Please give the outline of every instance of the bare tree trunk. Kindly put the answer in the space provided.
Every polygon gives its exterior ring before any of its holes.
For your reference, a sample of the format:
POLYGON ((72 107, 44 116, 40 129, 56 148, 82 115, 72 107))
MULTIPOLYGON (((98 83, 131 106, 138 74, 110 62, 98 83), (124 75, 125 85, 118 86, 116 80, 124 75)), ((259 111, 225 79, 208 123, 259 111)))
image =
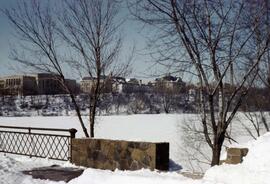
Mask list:
POLYGON ((80 124, 85 136, 88 137, 89 137, 88 131, 87 130, 84 124, 81 114, 80 108, 77 103, 75 98, 74 94, 71 93, 69 94, 75 109, 77 116, 79 120, 80 124))
POLYGON ((90 137, 93 138, 95 134, 94 129, 95 131, 95 120, 97 108, 97 104, 98 100, 96 94, 94 94, 94 96, 90 98, 90 107, 89 111, 90 111, 89 115, 90 127, 90 137))
POLYGON ((93 138, 95 134, 94 135, 95 123, 96 112, 96 108, 95 101, 91 107, 90 105, 90 115, 89 113, 90 117, 90 137, 93 138))
POLYGON ((211 166, 219 165, 220 161, 221 146, 222 145, 215 145, 212 149, 212 155, 211 166))

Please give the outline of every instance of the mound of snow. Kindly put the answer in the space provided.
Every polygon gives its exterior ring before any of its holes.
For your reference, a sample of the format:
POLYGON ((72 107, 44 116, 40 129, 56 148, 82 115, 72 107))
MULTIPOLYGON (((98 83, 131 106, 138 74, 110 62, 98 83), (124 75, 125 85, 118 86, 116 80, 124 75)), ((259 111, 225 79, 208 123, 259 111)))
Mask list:
POLYGON ((0 153, 0 184, 53 184, 52 182, 47 180, 33 179, 32 177, 28 175, 24 175, 21 171, 28 170, 38 167, 51 166, 49 165, 57 164, 61 164, 69 166, 68 163, 63 164, 63 162, 56 161, 52 160, 36 158, 31 158, 23 156, 14 155, 10 155, 8 154, 5 156, 4 154, 0 153))
POLYGON ((243 163, 235 165, 229 165, 225 164, 220 166, 216 166, 208 170, 205 175, 204 180, 211 181, 215 183, 234 184, 269 184, 270 172, 269 173, 270 167, 270 133, 266 133, 266 134, 260 137, 256 140, 251 141, 246 144, 242 145, 242 147, 246 147, 250 149, 247 155, 244 159, 243 163))
MULTIPOLYGON (((68 182, 68 184, 123 184, 127 183, 132 184, 201 184, 201 180, 194 180, 185 177, 175 172, 171 172, 165 173, 143 169, 138 171, 123 171, 115 170, 117 171, 101 170, 88 168, 84 171, 82 175, 68 182)), ((55 164, 60 165, 63 167, 71 167, 75 166, 67 162, 62 162, 53 160, 34 158, 30 158, 22 156, 13 155, 9 155, 5 156, 0 153, 0 184, 66 184, 66 182, 56 182, 48 180, 33 179, 30 175, 25 175, 20 171, 29 170, 33 168, 53 165, 55 164)))
POLYGON ((176 173, 164 173, 152 172, 148 170, 130 171, 113 171, 115 172, 110 171, 91 169, 86 169, 82 175, 81 176, 70 181, 69 184, 90 184, 88 183, 95 184, 123 184, 127 183, 132 184, 200 184, 202 183, 198 180, 193 180, 176 173))
POLYGON ((247 145, 248 149, 249 147, 249 152, 245 159, 244 157, 244 163, 242 164, 249 166, 255 170, 259 171, 263 171, 268 170, 269 172, 270 166, 270 132, 260 137, 255 141, 250 141, 247 145))

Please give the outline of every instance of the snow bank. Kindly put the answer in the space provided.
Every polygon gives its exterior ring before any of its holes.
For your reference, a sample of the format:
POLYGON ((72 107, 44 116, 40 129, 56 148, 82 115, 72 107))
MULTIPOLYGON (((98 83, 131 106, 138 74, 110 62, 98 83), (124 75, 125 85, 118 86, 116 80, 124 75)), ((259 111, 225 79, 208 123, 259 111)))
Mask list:
POLYGON ((70 181, 69 184, 123 184, 127 184, 125 183, 132 184, 201 184, 201 181, 197 180, 193 180, 176 173, 164 173, 152 172, 148 170, 132 171, 107 171, 91 169, 86 169, 82 175, 81 176, 70 181))
MULTIPOLYGON (((129 171, 114 171, 114 172, 106 170, 91 169, 89 168, 84 171, 82 175, 68 182, 68 184, 127 184, 125 183, 134 184, 201 184, 201 180, 193 180, 185 177, 179 174, 174 172, 164 173, 156 172, 158 171, 153 172, 149 170, 129 171)), ((66 182, 57 182, 46 180, 34 179, 30 176, 22 174, 21 171, 25 170, 29 170, 36 167, 42 167, 57 164, 61 165, 63 167, 71 167, 72 165, 66 162, 61 162, 52 160, 35 158, 30 158, 22 156, 18 156, 10 155, 5 156, 0 153, 0 184, 66 184, 66 182)), ((203 184, 213 184, 207 182, 203 184)))
POLYGON ((211 181, 215 183, 220 182, 227 184, 269 184, 270 172, 269 173, 270 167, 270 133, 266 133, 266 134, 258 138, 257 140, 248 142, 240 147, 246 147, 250 149, 247 155, 244 159, 243 163, 235 165, 229 165, 225 164, 221 166, 217 166, 210 169, 206 172, 204 179, 205 180, 211 181))
POLYGON ((0 153, 0 184, 47 184, 52 183, 49 181, 36 179, 32 179, 32 177, 27 175, 25 175, 20 171, 29 170, 36 167, 40 167, 49 166, 55 164, 61 164, 64 166, 70 166, 70 164, 46 159, 32 158, 27 157, 23 156, 7 155, 6 157, 4 154, 0 153))

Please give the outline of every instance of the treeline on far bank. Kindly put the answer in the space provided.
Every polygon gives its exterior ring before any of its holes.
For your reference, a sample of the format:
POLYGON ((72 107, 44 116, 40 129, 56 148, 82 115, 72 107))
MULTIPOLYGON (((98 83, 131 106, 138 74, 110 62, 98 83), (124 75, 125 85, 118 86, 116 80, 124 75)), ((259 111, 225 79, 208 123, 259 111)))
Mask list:
MULTIPOLYGON (((115 94, 111 93, 107 94, 102 94, 98 106, 98 115, 136 114, 148 114, 171 113, 199 113, 199 93, 194 89, 188 89, 186 90, 182 90, 178 93, 166 92, 138 93, 119 93, 115 94)), ((37 95, 33 96, 0 96, 0 116, 50 116, 71 115, 75 115, 73 103, 68 95, 37 95)), ((251 112, 258 111, 270 111, 270 98, 269 94, 270 90, 267 88, 252 88, 242 102, 240 107, 240 111, 247 111, 251 112)), ((88 114, 90 106, 90 96, 85 94, 76 95, 76 99, 84 116, 88 114)), ((219 105, 217 101, 216 108, 219 105)))

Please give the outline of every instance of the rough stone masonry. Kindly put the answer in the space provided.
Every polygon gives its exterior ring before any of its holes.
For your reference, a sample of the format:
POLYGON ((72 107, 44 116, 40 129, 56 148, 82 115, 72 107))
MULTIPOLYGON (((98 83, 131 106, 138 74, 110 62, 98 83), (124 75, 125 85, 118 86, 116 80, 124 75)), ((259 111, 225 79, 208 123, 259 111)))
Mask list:
POLYGON ((248 148, 228 148, 227 151, 227 156, 226 160, 222 160, 221 159, 220 164, 226 163, 227 164, 237 164, 242 163, 243 159, 243 157, 245 157, 248 153, 248 148))
POLYGON ((113 140, 97 139, 81 138, 79 139, 72 139, 72 146, 71 150, 72 156, 71 161, 76 165, 94 168, 101 169, 106 169, 113 170, 117 169, 124 170, 137 170, 143 168, 147 168, 152 170, 156 169, 161 170, 169 170, 169 143, 157 143, 141 142, 123 141, 113 140))

